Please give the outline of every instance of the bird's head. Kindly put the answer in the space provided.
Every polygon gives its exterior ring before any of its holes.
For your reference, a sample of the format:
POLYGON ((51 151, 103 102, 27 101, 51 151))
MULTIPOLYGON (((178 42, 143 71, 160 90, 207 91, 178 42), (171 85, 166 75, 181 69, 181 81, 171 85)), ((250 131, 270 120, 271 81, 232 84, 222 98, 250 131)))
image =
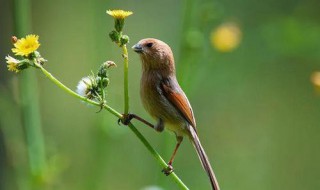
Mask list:
POLYGON ((158 69, 165 70, 169 69, 173 71, 174 71, 174 59, 173 54, 170 47, 165 43, 164 42, 157 39, 151 38, 147 38, 141 40, 131 48, 139 54, 142 61, 143 68, 146 69, 158 69))

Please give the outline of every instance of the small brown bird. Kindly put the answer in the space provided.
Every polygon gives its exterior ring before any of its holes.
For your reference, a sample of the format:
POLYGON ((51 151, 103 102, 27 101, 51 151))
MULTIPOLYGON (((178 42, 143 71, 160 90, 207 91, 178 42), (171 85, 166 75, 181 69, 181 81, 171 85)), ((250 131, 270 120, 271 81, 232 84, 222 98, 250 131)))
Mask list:
POLYGON ((143 39, 133 46, 133 50, 139 54, 142 62, 142 73, 140 93, 143 104, 145 108, 150 114, 154 118, 158 120, 157 124, 153 127, 156 131, 162 131, 165 127, 176 134, 177 142, 176 146, 170 160, 168 163, 169 167, 163 170, 168 175, 173 171, 172 164, 176 153, 185 135, 192 141, 202 164, 210 179, 212 189, 216 190, 220 189, 217 181, 206 154, 197 135, 196 124, 192 108, 184 92, 181 88, 176 78, 174 58, 170 47, 165 43, 159 40, 151 38, 146 39, 143 39))

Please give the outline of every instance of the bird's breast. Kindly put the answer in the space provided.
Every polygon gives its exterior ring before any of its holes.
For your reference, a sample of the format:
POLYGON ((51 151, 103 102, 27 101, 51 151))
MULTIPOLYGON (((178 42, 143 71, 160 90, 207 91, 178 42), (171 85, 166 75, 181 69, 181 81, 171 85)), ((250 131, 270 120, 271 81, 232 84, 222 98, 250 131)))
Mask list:
POLYGON ((141 82, 141 86, 140 93, 142 102, 145 108, 149 113, 150 115, 156 119, 157 119, 161 118, 166 124, 170 124, 174 126, 181 126, 185 125, 185 120, 172 104, 170 103, 163 93, 161 88, 160 86, 163 79, 163 77, 157 73, 155 72, 144 72, 142 75, 141 82))

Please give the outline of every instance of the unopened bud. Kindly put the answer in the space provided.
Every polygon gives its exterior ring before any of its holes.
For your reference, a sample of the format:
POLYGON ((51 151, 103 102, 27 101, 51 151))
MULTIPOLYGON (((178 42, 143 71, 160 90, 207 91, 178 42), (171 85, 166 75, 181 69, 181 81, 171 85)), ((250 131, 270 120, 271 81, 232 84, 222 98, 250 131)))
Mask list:
POLYGON ((100 67, 97 75, 102 78, 107 78, 107 72, 108 68, 115 66, 117 65, 112 61, 107 61, 103 63, 102 64, 100 67))
POLYGON ((15 36, 12 36, 11 39, 12 44, 15 44, 18 40, 19 39, 15 36))
POLYGON ((21 71, 22 70, 27 69, 30 65, 30 64, 27 60, 23 60, 17 65, 17 69, 21 71))
POLYGON ((109 35, 110 38, 113 42, 118 43, 120 42, 120 34, 116 31, 114 30, 110 32, 109 35))
MULTIPOLYGON (((110 81, 109 78, 103 78, 99 76, 96 77, 96 82, 99 87, 101 87, 100 85, 102 85, 102 87, 103 88, 106 88, 109 84, 110 81)), ((100 89, 102 90, 104 89, 102 89, 100 89)))
POLYGON ((112 61, 107 61, 102 64, 104 64, 108 67, 106 68, 114 67, 118 66, 112 61))
POLYGON ((129 43, 129 37, 126 35, 122 35, 120 41, 120 46, 122 46, 128 43, 129 43))
POLYGON ((115 27, 116 31, 121 32, 124 26, 124 19, 120 18, 115 18, 115 27))
POLYGON ((110 81, 109 78, 103 78, 102 83, 103 87, 107 87, 108 86, 110 81))

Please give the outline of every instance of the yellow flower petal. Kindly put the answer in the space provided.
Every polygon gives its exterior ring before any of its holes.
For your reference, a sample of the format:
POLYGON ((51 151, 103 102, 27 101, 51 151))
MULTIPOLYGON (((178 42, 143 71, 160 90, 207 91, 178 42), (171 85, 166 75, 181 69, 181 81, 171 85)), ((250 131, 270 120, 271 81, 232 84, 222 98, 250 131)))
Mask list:
POLYGON ((22 38, 17 41, 14 45, 15 48, 12 48, 12 52, 16 54, 14 55, 27 56, 35 51, 39 48, 40 44, 38 41, 39 37, 38 35, 27 35, 26 38, 22 38))
POLYGON ((131 15, 132 14, 134 13, 130 11, 118 10, 108 10, 105 12, 116 19, 123 19, 131 15))

